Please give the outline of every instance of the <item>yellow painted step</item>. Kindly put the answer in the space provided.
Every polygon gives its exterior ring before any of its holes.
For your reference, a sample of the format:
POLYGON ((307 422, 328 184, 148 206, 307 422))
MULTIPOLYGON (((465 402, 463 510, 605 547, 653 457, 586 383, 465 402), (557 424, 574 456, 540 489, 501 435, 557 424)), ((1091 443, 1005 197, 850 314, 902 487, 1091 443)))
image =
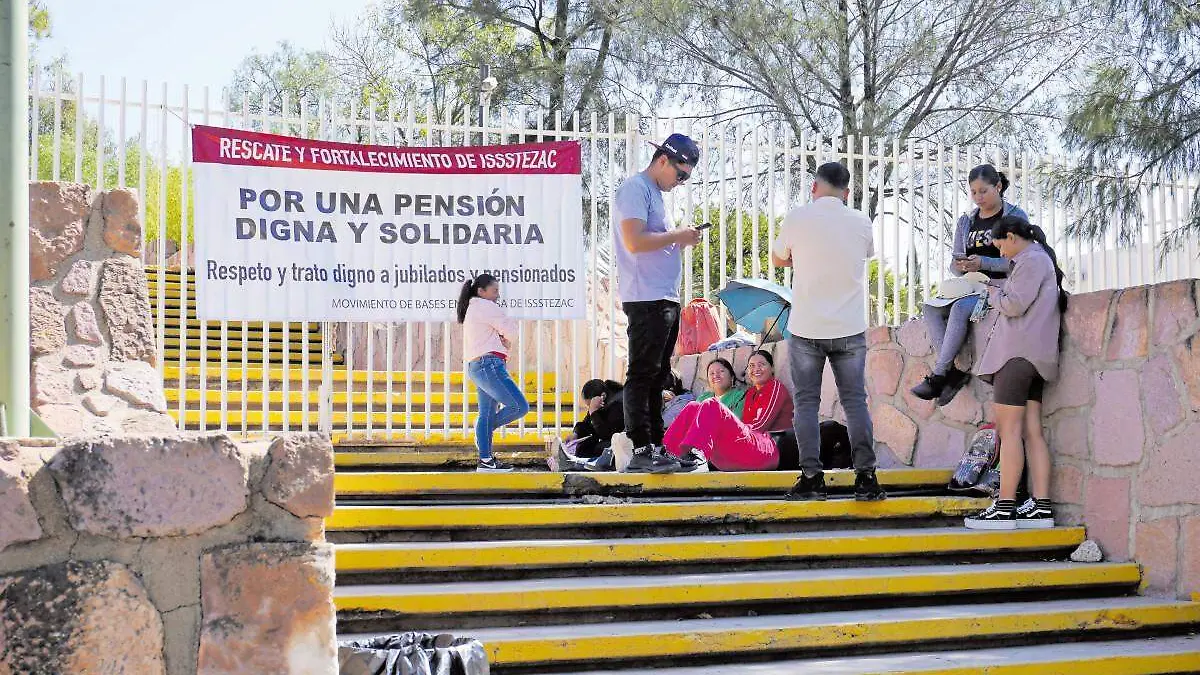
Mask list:
MULTIPOLYGON (((221 363, 222 354, 219 344, 214 344, 203 350, 198 347, 189 344, 189 348, 185 350, 167 347, 163 350, 162 355, 164 362, 173 362, 178 363, 181 359, 181 354, 185 354, 184 358, 187 363, 221 363)), ((279 361, 283 359, 283 351, 270 351, 250 350, 244 356, 241 350, 231 351, 226 352, 226 361, 251 362, 249 363, 279 361)), ((319 365, 322 361, 322 355, 318 353, 306 352, 294 348, 288 355, 289 362, 298 363, 305 362, 311 365, 319 365)), ((331 360, 335 360, 331 355, 331 360)))
MULTIPOLYGON (((334 474, 335 493, 345 496, 412 496, 436 494, 503 494, 518 493, 561 494, 579 480, 600 488, 614 488, 648 494, 655 492, 764 492, 782 495, 796 482, 799 471, 761 471, 757 472, 718 472, 659 474, 635 474, 604 472, 583 474, 542 472, 498 473, 413 472, 371 472, 334 474)), ((887 488, 906 488, 947 485, 953 471, 938 469, 883 469, 876 472, 880 483, 887 488)), ((856 477, 853 471, 830 471, 825 473, 826 485, 832 488, 852 488, 856 477)))
MULTIPOLYGON (((387 402, 391 399, 393 412, 404 412, 408 403, 414 412, 426 409, 427 404, 435 411, 443 407, 448 400, 451 407, 462 407, 464 399, 461 390, 447 395, 440 391, 432 391, 427 397, 422 387, 413 387, 411 395, 405 393, 405 382, 393 382, 392 393, 387 392, 386 379, 376 381, 376 386, 383 390, 372 393, 336 391, 331 396, 334 406, 344 409, 348 402, 357 408, 365 408, 369 400, 373 407, 373 411, 386 411, 387 402)), ((185 390, 182 397, 192 408, 203 399, 209 407, 220 405, 223 399, 228 406, 240 408, 244 400, 248 408, 261 407, 264 397, 263 391, 248 390, 244 396, 238 386, 225 393, 211 389, 203 392, 192 389, 185 390)), ((287 393, 287 400, 293 408, 302 405, 306 397, 311 407, 320 403, 319 383, 309 382, 310 390, 306 396, 299 387, 293 388, 287 393)), ((566 393, 545 395, 541 397, 544 410, 553 411, 556 398, 564 412, 573 409, 574 396, 566 393)), ((265 397, 270 405, 280 406, 285 399, 283 391, 268 391, 265 397)), ((178 388, 169 388, 165 391, 167 402, 178 402, 181 396, 178 388)), ((473 391, 464 396, 470 406, 478 405, 478 395, 473 391)), ((537 393, 528 393, 527 397, 533 409, 537 408, 537 393)))
POLYGON ((484 642, 491 664, 503 666, 664 658, 766 651, 837 650, 848 652, 866 647, 881 647, 926 642, 968 640, 977 645, 981 640, 1021 636, 1071 636, 1172 627, 1200 622, 1200 604, 1149 600, 1141 598, 1104 598, 1097 599, 987 605, 943 606, 728 619, 644 622, 477 630, 472 635, 484 642))
POLYGON ((337 610, 363 612, 379 611, 446 616, 458 614, 623 609, 760 602, 807 601, 817 602, 852 599, 870 599, 1025 590, 1050 590, 1112 586, 1134 587, 1141 579, 1140 568, 1133 563, 1085 564, 1036 562, 977 565, 955 565, 794 570, 657 576, 649 575, 486 582, 348 586, 334 589, 337 610))
MULTIPOLYGON (((472 448, 452 451, 438 450, 401 451, 387 450, 360 452, 339 451, 335 453, 335 468, 346 469, 361 467, 410 467, 414 469, 442 469, 458 467, 474 468, 478 460, 478 452, 472 448)), ((369 437, 364 433, 347 434, 338 432, 333 433, 334 445, 353 443, 356 447, 371 442, 387 443, 391 446, 402 444, 408 447, 441 443, 459 445, 474 442, 472 437, 455 430, 448 435, 440 429, 432 429, 427 433, 420 427, 414 427, 411 434, 400 428, 395 429, 390 436, 382 430, 369 437)), ((547 468, 546 461, 548 454, 543 437, 531 432, 522 434, 515 430, 507 436, 496 435, 492 441, 497 454, 507 462, 519 467, 547 468)), ((566 433, 563 429, 558 435, 566 433)))
MULTIPOLYGON (((286 417, 288 426, 299 427, 307 420, 310 425, 316 424, 319 418, 318 411, 311 408, 307 416, 300 410, 285 412, 268 411, 264 417, 262 410, 249 409, 243 413, 240 408, 229 408, 223 415, 218 405, 218 409, 208 409, 202 413, 198 410, 185 410, 181 419, 178 410, 170 410, 169 415, 191 428, 203 425, 209 428, 225 425, 236 428, 244 424, 251 427, 261 427, 265 419, 268 427, 281 428, 286 417)), ((472 412, 466 414, 459 412, 444 413, 440 412, 416 412, 408 415, 402 411, 396 411, 390 416, 393 428, 404 427, 409 424, 414 427, 424 426, 427 420, 430 425, 440 427, 447 424, 460 427, 466 424, 474 425, 476 413, 472 412)), ((386 411, 377 411, 369 414, 364 411, 347 412, 335 411, 328 416, 335 427, 350 424, 357 427, 364 426, 369 423, 382 428, 386 426, 389 417, 386 411)), ((560 418, 551 410, 540 415, 543 424, 554 426, 564 423, 573 423, 574 414, 564 411, 560 418)), ((527 425, 538 424, 539 414, 531 412, 523 418, 527 425)))
MULTIPOLYGON (((968 650, 878 654, 867 656, 840 656, 740 664, 735 667, 723 665, 658 668, 587 671, 591 675, 803 675, 811 674, 864 675, 1160 675, 1167 673, 1195 673, 1200 666, 1200 635, 1109 641, 1089 641, 1072 644, 1058 643, 1018 647, 972 648, 968 650)), ((576 671, 555 675, 575 675, 576 671)))
MULTIPOLYGON (((240 352, 243 346, 250 352, 265 349, 269 351, 283 351, 285 343, 282 333, 265 340, 261 336, 245 338, 232 332, 227 335, 222 345, 220 331, 208 331, 204 333, 197 331, 190 331, 184 337, 176 330, 165 331, 164 340, 165 344, 177 347, 186 340, 188 347, 199 347, 203 341, 206 349, 219 349, 223 346, 231 353, 240 352)), ((319 336, 310 336, 306 347, 301 333, 291 333, 286 341, 289 351, 293 353, 301 352, 306 350, 320 352, 323 346, 323 339, 319 336)))
POLYGON ((965 515, 985 507, 989 500, 963 497, 903 497, 877 502, 859 502, 849 499, 809 502, 771 501, 744 501, 596 504, 510 504, 473 506, 339 506, 326 522, 327 530, 425 529, 465 528, 470 529, 496 527, 513 528, 723 522, 775 522, 862 518, 908 518, 965 515))
POLYGON ((336 570, 341 573, 389 570, 404 571, 475 569, 520 569, 598 565, 699 563, 824 560, 848 558, 882 558, 924 555, 1063 550, 1077 546, 1085 540, 1083 527, 1063 527, 1043 530, 991 531, 957 528, 932 528, 760 534, 731 536, 717 535, 596 540, 549 540, 343 544, 335 547, 336 570))
MULTIPOLYGON (((225 329, 229 340, 266 340, 277 342, 283 338, 284 331, 282 326, 270 326, 265 332, 261 327, 242 329, 240 323, 229 323, 225 329)), ((221 336, 221 327, 218 322, 201 327, 197 321, 194 325, 190 325, 185 329, 188 340, 199 339, 202 330, 212 338, 221 336)), ((288 338, 292 340, 301 341, 306 334, 310 343, 323 342, 323 333, 319 330, 309 330, 301 328, 296 328, 288 330, 288 338)), ((166 339, 179 339, 183 332, 177 325, 172 327, 164 327, 163 334, 166 339)))
MULTIPOLYGON (((222 321, 208 320, 202 322, 193 316, 189 316, 185 324, 177 314, 163 317, 161 323, 167 328, 179 329, 181 324, 190 329, 198 329, 202 324, 210 330, 221 328, 222 321)), ((312 334, 321 335, 321 324, 294 322, 290 322, 289 327, 290 332, 297 335, 302 331, 306 330, 312 334)), ((245 322, 247 330, 262 330, 264 324, 260 321, 245 322)), ((237 321, 225 322, 230 331, 241 330, 243 322, 237 321)), ((269 331, 282 331, 283 323, 269 322, 265 325, 269 331)), ((156 317, 152 324, 157 327, 161 321, 156 317)))
MULTIPOLYGON (((164 380, 177 381, 182 374, 190 378, 199 378, 202 372, 212 381, 220 381, 223 372, 230 381, 245 379, 260 383, 265 375, 272 381, 281 381, 286 375, 291 381, 299 382, 303 374, 303 367, 272 367, 265 369, 257 366, 243 367, 233 366, 223 369, 218 365, 210 364, 202 369, 200 365, 189 365, 182 369, 176 364, 168 364, 164 369, 164 380)), ((418 382, 423 385, 427 379, 433 386, 442 386, 447 380, 452 387, 461 387, 465 378, 463 372, 431 372, 427 374, 420 371, 392 371, 393 382, 418 382)), ((344 368, 334 368, 332 375, 332 382, 344 384, 349 380, 356 384, 366 383, 369 379, 377 385, 386 381, 386 371, 348 370, 344 368)), ((539 381, 537 371, 527 371, 518 379, 514 372, 514 378, 526 392, 538 389, 539 381)), ((556 377, 554 373, 544 372, 540 379, 540 390, 546 392, 554 391, 556 377)), ((307 372, 311 381, 321 381, 322 369, 310 367, 307 372)))

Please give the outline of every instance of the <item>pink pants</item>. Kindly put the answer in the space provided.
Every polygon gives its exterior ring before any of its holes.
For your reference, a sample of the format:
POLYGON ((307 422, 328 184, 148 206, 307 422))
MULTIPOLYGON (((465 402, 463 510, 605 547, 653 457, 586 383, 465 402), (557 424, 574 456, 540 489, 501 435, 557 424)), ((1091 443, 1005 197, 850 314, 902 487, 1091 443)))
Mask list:
POLYGON ((665 433, 664 445, 669 452, 677 456, 682 456, 688 448, 695 448, 703 452, 713 466, 723 471, 773 470, 778 468, 779 452, 769 435, 751 430, 746 424, 715 397, 702 402, 693 402, 686 405, 665 433))

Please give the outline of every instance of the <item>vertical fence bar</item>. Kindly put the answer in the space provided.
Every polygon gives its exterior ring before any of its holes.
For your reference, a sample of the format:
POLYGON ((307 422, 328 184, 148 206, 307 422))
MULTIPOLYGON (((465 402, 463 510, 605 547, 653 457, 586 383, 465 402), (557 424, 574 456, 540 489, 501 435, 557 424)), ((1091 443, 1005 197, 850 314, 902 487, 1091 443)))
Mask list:
POLYGON ((84 107, 84 73, 79 73, 77 77, 75 97, 75 139, 74 165, 73 182, 85 182, 83 176, 83 133, 84 107))
MULTIPOLYGON (((201 375, 201 381, 198 404, 198 414, 201 421, 201 429, 207 429, 208 366, 208 323, 199 321, 197 305, 197 319, 199 326, 199 360, 201 375)), ((189 129, 184 128, 182 144, 184 153, 183 166, 190 167, 191 158, 189 151, 189 129)), ((209 88, 204 86, 203 91, 202 116, 202 124, 209 124, 209 88)), ((186 307, 190 305, 193 295, 191 284, 182 283, 180 296, 182 304, 186 307)), ((186 213, 181 217, 184 225, 181 229, 186 233, 187 218, 186 213)), ((182 176, 183 184, 183 191, 187 191, 187 181, 186 174, 182 176)), ((224 349, 219 362, 224 371, 224 349)), ((223 418, 218 424, 224 425, 223 418)), ((224 395, 222 390, 218 395, 224 395)))
POLYGON ((127 94, 127 79, 123 76, 120 81, 120 95, 118 113, 117 158, 117 186, 126 188, 126 143, 127 137, 126 130, 127 94))
POLYGON ((61 180, 62 148, 62 111, 65 94, 61 68, 56 66, 54 76, 54 96, 53 139, 52 180, 57 181, 61 180))
POLYGON ((96 177, 95 186, 97 190, 101 191, 105 190, 105 145, 104 141, 105 121, 106 78, 102 75, 99 79, 99 102, 97 106, 97 138, 95 151, 96 163, 96 177))
POLYGON ((882 326, 889 325, 886 313, 886 296, 884 254, 884 249, 886 238, 886 221, 888 213, 885 177, 890 171, 888 164, 892 161, 887 155, 885 140, 879 137, 876 142, 876 151, 880 159, 880 176, 877 187, 879 194, 879 210, 880 216, 876 228, 877 232, 875 258, 877 270, 876 277, 876 324, 882 326))
MULTIPOLYGON (((167 222, 167 143, 164 137, 159 146, 158 216, 157 231, 157 267, 155 282, 156 334, 156 349, 160 357, 158 367, 161 374, 165 373, 166 358, 165 347, 166 311, 165 303, 166 260, 167 222)), ((161 90, 159 128, 168 129, 168 85, 164 82, 161 90)), ((183 396, 186 373, 181 370, 177 378, 177 394, 183 396)), ((181 323, 178 328, 181 335, 186 326, 181 323)), ((180 419, 180 428, 185 428, 180 419)), ((181 275, 181 284, 185 281, 181 275)))
MULTIPOLYGON (((615 239, 610 239, 610 252, 608 263, 607 309, 609 318, 608 325, 608 364, 606 370, 606 378, 616 378, 616 323, 617 269, 615 239)), ((614 181, 614 173, 618 173, 616 169, 616 149, 617 139, 615 114, 610 111, 607 121, 607 127, 609 135, 607 146, 608 152, 607 168, 610 181, 614 181)), ((615 189, 609 189, 608 194, 608 212, 610 216, 610 227, 620 227, 613 217, 615 213, 615 189)), ((628 137, 631 116, 626 116, 626 164, 629 165, 628 156, 633 150, 633 141, 628 137)))
POLYGON ((29 133, 30 139, 28 168, 30 181, 38 181, 40 176, 40 169, 39 164, 40 156, 41 116, 40 108, 42 93, 40 66, 31 58, 29 64, 32 74, 32 78, 28 109, 29 115, 29 133))

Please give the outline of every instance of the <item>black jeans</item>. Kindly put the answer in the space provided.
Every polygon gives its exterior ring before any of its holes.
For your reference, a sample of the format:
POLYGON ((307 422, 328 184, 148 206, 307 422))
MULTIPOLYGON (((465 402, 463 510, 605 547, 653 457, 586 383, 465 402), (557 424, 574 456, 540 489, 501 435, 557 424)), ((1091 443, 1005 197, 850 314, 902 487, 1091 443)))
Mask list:
POLYGON ((624 392, 624 411, 626 431, 635 448, 662 443, 664 432, 662 416, 662 392, 670 377, 672 356, 679 331, 680 305, 672 300, 623 303, 623 309, 628 318, 629 361, 624 392))

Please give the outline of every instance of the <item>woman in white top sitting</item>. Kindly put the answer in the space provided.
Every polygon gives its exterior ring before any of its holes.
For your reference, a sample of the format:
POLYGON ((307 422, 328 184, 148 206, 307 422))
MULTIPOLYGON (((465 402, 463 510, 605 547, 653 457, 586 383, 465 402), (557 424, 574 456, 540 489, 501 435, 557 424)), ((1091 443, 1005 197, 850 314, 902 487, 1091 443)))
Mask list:
POLYGON ((496 303, 500 296, 498 280, 490 274, 482 274, 463 285, 457 305, 457 319, 464 327, 463 333, 465 356, 468 361, 467 375, 478 389, 479 416, 476 425, 476 443, 479 455, 478 471, 487 472, 511 471, 512 467, 494 456, 492 450, 492 435, 495 430, 523 417, 528 413, 530 406, 521 390, 508 373, 506 363, 510 349, 517 333, 517 323, 505 315, 504 310, 496 303))

